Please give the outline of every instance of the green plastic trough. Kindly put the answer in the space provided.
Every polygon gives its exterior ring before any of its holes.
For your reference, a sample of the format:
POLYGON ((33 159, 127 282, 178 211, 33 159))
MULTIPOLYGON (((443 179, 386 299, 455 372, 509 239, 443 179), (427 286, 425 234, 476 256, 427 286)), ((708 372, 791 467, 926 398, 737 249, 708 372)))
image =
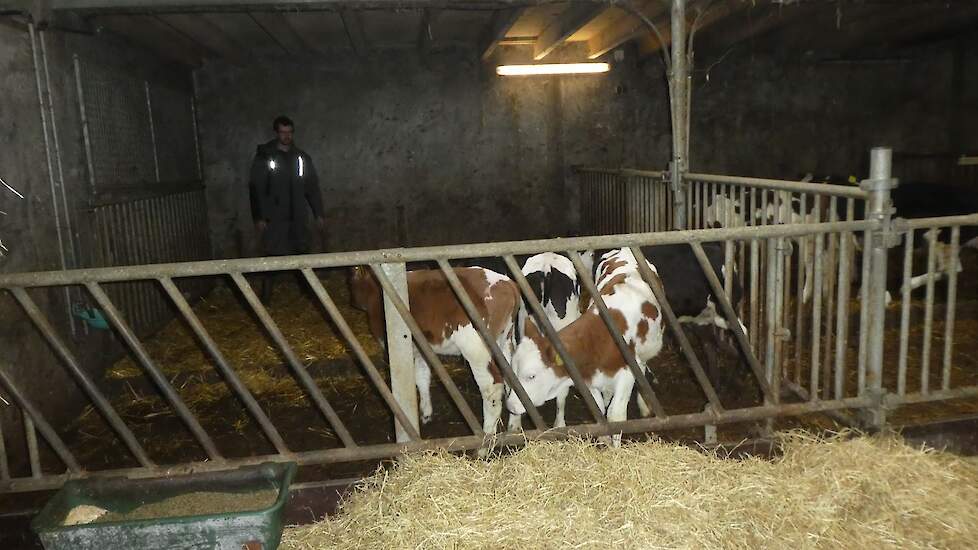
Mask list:
POLYGON ((283 510, 296 469, 295 463, 266 463, 227 471, 148 479, 96 478, 69 481, 47 503, 31 524, 47 550, 169 549, 274 550, 281 540, 283 510), (63 525, 68 513, 78 505, 93 505, 113 512, 127 513, 142 505, 194 492, 221 492, 240 493, 243 498, 274 488, 278 493, 275 503, 265 508, 249 511, 122 521, 108 521, 69 526, 63 525))

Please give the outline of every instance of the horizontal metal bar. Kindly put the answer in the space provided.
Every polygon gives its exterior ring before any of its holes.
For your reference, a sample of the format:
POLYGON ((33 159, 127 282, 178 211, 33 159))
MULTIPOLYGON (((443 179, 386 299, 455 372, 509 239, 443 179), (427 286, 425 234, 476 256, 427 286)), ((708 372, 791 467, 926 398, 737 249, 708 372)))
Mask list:
MULTIPOLYGON (((64 475, 46 476, 40 479, 20 478, 0 482, 0 492, 22 492, 57 488, 70 478, 124 475, 131 478, 158 476, 173 476, 195 472, 212 471, 272 461, 293 460, 302 466, 388 458, 402 453, 441 449, 452 451, 461 451, 483 447, 486 441, 482 436, 464 436, 399 443, 300 452, 291 457, 268 455, 229 460, 225 463, 199 462, 167 468, 140 468, 93 472, 88 472, 84 475, 64 475)), ((753 421, 768 418, 795 416, 841 409, 856 409, 871 406, 872 400, 864 396, 839 400, 774 405, 732 410, 720 414, 698 413, 671 416, 667 418, 647 417, 603 424, 587 424, 547 430, 531 430, 517 434, 499 434, 492 440, 497 446, 520 445, 530 440, 557 439, 590 435, 596 436, 656 431, 753 421)))
POLYGON ((911 229, 917 229, 939 227, 978 225, 978 213, 973 214, 941 217, 919 218, 914 218, 910 219, 900 218, 894 219, 893 223, 896 229, 903 227, 911 229))
POLYGON ((684 174, 684 180, 718 183, 722 183, 766 189, 781 190, 814 194, 847 197, 858 199, 868 199, 868 193, 857 187, 818 183, 809 183, 796 181, 707 174, 693 173, 684 174))
POLYGON ((131 280, 222 275, 233 272, 251 273, 311 268, 315 269, 381 263, 408 262, 472 257, 535 254, 543 252, 563 252, 569 249, 578 250, 673 244, 773 237, 787 237, 848 231, 863 231, 876 229, 879 223, 874 220, 809 224, 789 224, 758 227, 743 227, 595 236, 411 248, 401 248, 350 252, 160 264, 24 273, 0 274, 0 288, 21 286, 26 288, 76 284, 91 282, 113 282, 131 280))
POLYGON ((884 402, 885 406, 921 403, 972 397, 978 396, 978 386, 968 386, 950 390, 932 391, 925 394, 917 392, 904 395, 888 394, 884 397, 884 402))
MULTIPOLYGON (((664 178, 668 173, 668 171, 652 171, 626 168, 614 169, 594 167, 574 167, 574 171, 578 173, 586 173, 644 177, 657 178, 664 178)), ((665 181, 663 183, 669 183, 665 181)))

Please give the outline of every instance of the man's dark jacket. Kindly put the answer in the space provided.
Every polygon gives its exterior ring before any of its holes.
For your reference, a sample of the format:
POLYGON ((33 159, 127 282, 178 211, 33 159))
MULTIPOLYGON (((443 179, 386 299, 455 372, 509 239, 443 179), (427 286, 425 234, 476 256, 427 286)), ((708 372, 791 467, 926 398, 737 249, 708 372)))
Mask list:
POLYGON ((309 250, 307 204, 317 218, 324 217, 318 178, 312 159, 308 154, 293 145, 289 151, 282 152, 277 146, 277 139, 258 146, 251 169, 249 182, 252 216, 256 223, 261 220, 267 221, 267 227, 261 236, 262 253, 266 255, 281 255, 305 253, 309 250))

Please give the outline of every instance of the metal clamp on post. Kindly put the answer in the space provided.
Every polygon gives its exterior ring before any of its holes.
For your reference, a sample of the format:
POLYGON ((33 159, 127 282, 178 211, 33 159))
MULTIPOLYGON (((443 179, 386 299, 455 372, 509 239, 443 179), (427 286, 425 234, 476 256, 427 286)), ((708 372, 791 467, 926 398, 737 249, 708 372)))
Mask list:
POLYGON ((893 248, 899 245, 901 240, 901 232, 893 227, 892 217, 896 212, 889 199, 889 192, 899 186, 899 178, 888 177, 863 179, 858 186, 871 195, 880 192, 886 192, 886 204, 882 205, 880 209, 867 212, 867 219, 874 219, 880 222, 880 231, 873 234, 871 246, 883 246, 887 248, 893 248))

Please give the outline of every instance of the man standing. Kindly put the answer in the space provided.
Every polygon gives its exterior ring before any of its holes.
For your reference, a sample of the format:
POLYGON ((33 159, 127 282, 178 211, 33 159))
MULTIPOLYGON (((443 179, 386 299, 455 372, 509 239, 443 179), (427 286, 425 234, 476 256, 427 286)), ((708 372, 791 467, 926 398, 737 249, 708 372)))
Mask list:
MULTIPOLYGON (((309 248, 307 203, 314 215, 317 228, 322 231, 325 225, 318 177, 311 157, 294 145, 294 123, 287 116, 279 116, 272 122, 277 138, 258 146, 251 168, 249 185, 252 216, 259 239, 261 254, 266 256, 301 254, 307 253, 309 248)), ((266 302, 271 296, 271 277, 265 277, 262 286, 262 297, 266 302)))

